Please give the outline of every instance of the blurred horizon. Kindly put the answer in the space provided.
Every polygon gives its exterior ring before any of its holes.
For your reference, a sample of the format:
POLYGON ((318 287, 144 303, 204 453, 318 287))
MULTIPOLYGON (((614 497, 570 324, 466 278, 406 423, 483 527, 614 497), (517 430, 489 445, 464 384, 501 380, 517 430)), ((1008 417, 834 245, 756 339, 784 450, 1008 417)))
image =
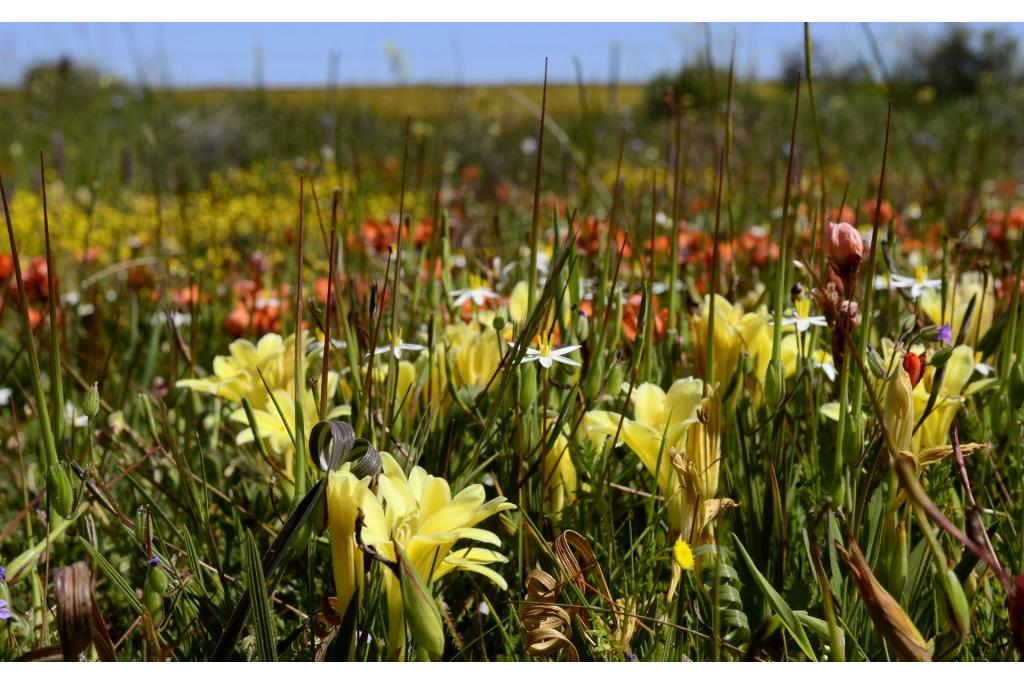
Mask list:
MULTIPOLYGON (((495 24, 464 23, 416 24, 54 24, 0 24, 0 89, 20 86, 23 74, 33 66, 66 57, 132 84, 174 89, 251 88, 393 87, 403 85, 482 85, 541 82, 544 57, 549 58, 549 81, 556 83, 576 81, 577 69, 587 83, 644 82, 696 59, 706 60, 708 45, 715 65, 726 66, 734 45, 738 77, 761 81, 778 78, 788 57, 800 53, 804 31, 800 23, 632 24, 495 24)), ((876 64, 877 57, 863 24, 812 24, 815 53, 830 62, 876 64)), ((930 40, 942 34, 943 23, 869 25, 882 60, 892 59, 916 40, 930 40)), ((973 23, 973 30, 1001 28, 1017 39, 1024 38, 1024 24, 973 23)))

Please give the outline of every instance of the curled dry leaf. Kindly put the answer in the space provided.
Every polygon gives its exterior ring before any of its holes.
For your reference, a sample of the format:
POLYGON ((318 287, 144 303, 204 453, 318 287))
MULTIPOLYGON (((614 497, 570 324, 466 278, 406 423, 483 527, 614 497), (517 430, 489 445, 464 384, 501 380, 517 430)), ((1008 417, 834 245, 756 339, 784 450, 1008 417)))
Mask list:
POLYGON ((108 661, 117 661, 113 645, 93 594, 92 575, 88 565, 83 560, 72 565, 59 568, 55 570, 55 592, 57 600, 58 631, 62 656, 65 661, 77 661, 81 653, 93 643, 101 659, 108 661))

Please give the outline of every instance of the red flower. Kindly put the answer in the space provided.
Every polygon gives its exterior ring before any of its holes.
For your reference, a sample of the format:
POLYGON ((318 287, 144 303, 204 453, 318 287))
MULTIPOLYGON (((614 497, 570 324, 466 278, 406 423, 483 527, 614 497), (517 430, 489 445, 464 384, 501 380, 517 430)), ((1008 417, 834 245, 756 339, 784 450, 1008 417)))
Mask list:
POLYGON ((907 352, 904 357, 903 362, 903 368, 909 375, 912 387, 916 387, 923 375, 924 369, 924 361, 920 356, 911 352, 907 352))

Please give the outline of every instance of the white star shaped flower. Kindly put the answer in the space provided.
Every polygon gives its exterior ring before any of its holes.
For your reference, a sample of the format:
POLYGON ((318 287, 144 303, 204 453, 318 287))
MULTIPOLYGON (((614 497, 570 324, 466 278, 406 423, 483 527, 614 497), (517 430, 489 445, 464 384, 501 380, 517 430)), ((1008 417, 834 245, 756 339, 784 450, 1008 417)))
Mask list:
POLYGON ((487 300, 496 299, 500 297, 497 293, 483 286, 483 282, 478 277, 470 277, 470 288, 464 289, 457 289, 450 292, 454 300, 454 306, 459 307, 471 300, 478 307, 483 306, 487 300))
POLYGON ((800 333, 804 333, 812 326, 827 327, 826 317, 820 315, 816 316, 810 316, 810 307, 811 303, 808 298, 801 298, 794 303, 793 317, 783 317, 781 323, 783 326, 796 325, 796 330, 800 333))
POLYGON ((568 357, 567 355, 581 348, 581 345, 574 345, 552 350, 550 336, 540 336, 539 349, 527 348, 523 363, 537 361, 545 368, 549 368, 555 363, 559 363, 574 366, 580 366, 580 363, 568 357))
POLYGON ((913 278, 895 273, 890 275, 891 286, 897 289, 910 290, 911 297, 917 299, 925 290, 933 290, 941 288, 942 283, 942 279, 929 279, 926 266, 921 265, 915 268, 915 276, 913 278))
POLYGON ((401 355, 402 351, 420 351, 428 349, 422 345, 402 342, 401 338, 395 337, 389 345, 379 347, 374 350, 373 356, 375 356, 389 352, 393 354, 396 359, 401 359, 401 355))

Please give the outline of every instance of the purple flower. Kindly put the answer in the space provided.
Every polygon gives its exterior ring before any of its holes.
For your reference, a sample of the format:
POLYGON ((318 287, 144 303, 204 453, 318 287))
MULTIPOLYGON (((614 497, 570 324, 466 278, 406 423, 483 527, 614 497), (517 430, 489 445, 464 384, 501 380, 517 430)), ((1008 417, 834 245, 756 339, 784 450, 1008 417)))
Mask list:
POLYGON ((0 566, 0 583, 2 583, 6 582, 7 575, 7 571, 5 566, 1 565, 0 566))
POLYGON ((937 335, 939 341, 948 344, 952 344, 952 334, 951 325, 947 323, 941 326, 938 330, 937 335))
POLYGON ((154 555, 148 562, 150 566, 157 566, 160 564, 160 560, 158 556, 154 555))
POLYGON ((10 619, 12 615, 5 600, 0 600, 0 620, 6 620, 10 619))

